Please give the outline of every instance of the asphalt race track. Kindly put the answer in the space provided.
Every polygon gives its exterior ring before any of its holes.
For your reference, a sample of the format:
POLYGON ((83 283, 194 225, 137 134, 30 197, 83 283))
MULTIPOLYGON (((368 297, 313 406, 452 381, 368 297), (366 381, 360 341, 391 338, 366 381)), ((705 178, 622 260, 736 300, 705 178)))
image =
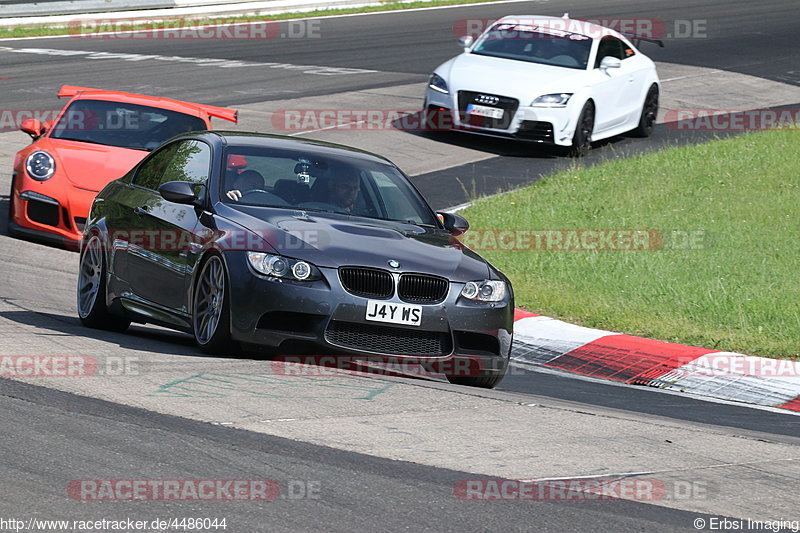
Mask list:
MULTIPOLYGON (((476 391, 433 380, 399 377, 289 376, 271 362, 252 358, 211 358, 194 349, 188 336, 149 326, 135 326, 124 335, 82 329, 76 317, 74 290, 78 254, 6 236, 7 196, 0 196, 0 355, 86 355, 109 367, 113 361, 133 362, 134 371, 81 378, 0 379, 1 517, 55 519, 226 517, 231 532, 323 530, 695 531, 695 519, 748 516, 764 520, 799 520, 800 499, 794 487, 800 474, 800 416, 576 378, 562 374, 514 370, 495 391, 476 391), (458 480, 478 478, 532 479, 603 476, 618 479, 645 475, 669 486, 687 483, 704 490, 650 501, 548 502, 470 502, 453 497, 458 480), (65 489, 75 479, 272 479, 283 495, 273 502, 76 502, 65 489), (292 487, 319 487, 316 497, 292 495, 292 487)), ((421 105, 422 88, 432 68, 459 52, 452 24, 459 19, 530 13, 590 18, 633 17, 704 22, 706 37, 666 39, 666 48, 643 48, 660 66, 667 108, 737 108, 750 98, 760 107, 796 107, 800 101, 800 64, 796 41, 796 6, 794 0, 769 0, 761 2, 588 0, 524 2, 321 20, 318 38, 279 38, 269 41, 50 38, 0 41, 0 110, 56 109, 55 90, 62 84, 119 89, 239 108, 243 119, 237 128, 273 132, 272 114, 283 109, 344 109, 348 108, 413 109, 421 105), (243 68, 184 61, 189 57, 251 63, 243 68), (258 63, 278 63, 306 68, 266 68, 258 63)), ((442 134, 353 130, 292 133, 376 150, 405 168, 435 208, 451 207, 478 195, 521 185, 571 163, 528 145, 442 134)), ((704 140, 708 134, 661 126, 650 140, 616 138, 592 150, 591 163, 672 144, 704 140)), ((13 155, 28 139, 20 132, 0 133, 0 191, 8 191, 13 155)))

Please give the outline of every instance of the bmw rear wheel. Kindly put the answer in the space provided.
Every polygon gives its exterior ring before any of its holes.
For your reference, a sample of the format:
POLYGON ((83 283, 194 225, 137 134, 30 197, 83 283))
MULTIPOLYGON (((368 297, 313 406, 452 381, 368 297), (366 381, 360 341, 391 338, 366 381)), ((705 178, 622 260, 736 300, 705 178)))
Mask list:
POLYGON ((77 291, 77 304, 79 317, 83 325, 93 328, 121 332, 126 330, 130 324, 129 320, 110 314, 106 304, 106 273, 102 242, 98 235, 93 235, 81 252, 79 264, 79 273, 77 291))
POLYGON ((226 349, 231 352, 229 297, 227 293, 228 284, 224 264, 219 255, 212 255, 203 263, 194 289, 192 322, 195 341, 202 351, 206 353, 219 353, 226 349))

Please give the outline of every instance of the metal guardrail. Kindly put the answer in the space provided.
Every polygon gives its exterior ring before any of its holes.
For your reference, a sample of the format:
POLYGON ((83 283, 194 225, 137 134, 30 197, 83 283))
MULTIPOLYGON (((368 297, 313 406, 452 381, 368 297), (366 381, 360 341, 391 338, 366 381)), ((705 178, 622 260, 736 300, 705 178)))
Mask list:
POLYGON ((12 17, 62 15, 97 12, 127 11, 133 9, 146 9, 169 8, 175 7, 175 0, 71 0, 41 0, 34 3, 4 0, 0 0, 0 18, 12 17))
POLYGON ((0 18, 61 15, 67 15, 85 13, 96 13, 137 10, 183 7, 208 6, 214 4, 245 4, 262 0, 39 0, 35 2, 15 0, 0 0, 0 18))

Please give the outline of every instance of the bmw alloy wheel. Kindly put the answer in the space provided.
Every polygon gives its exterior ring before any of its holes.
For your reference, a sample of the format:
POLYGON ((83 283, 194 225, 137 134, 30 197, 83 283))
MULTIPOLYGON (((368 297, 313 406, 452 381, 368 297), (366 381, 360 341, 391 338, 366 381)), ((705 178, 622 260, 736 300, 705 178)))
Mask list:
POLYGON ((225 287, 224 268, 219 257, 213 255, 205 263, 198 282, 194 302, 193 324, 196 341, 202 346, 209 344, 214 337, 222 317, 225 298, 225 287))

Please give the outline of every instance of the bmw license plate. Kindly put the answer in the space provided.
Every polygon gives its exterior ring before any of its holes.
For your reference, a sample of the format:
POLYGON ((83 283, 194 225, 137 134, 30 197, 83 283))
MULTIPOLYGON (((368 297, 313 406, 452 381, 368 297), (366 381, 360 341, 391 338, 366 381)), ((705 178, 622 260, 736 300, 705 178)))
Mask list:
POLYGON ((467 114, 491 118, 496 119, 502 119, 504 114, 504 109, 495 108, 481 105, 469 104, 466 109, 467 114))
POLYGON ((370 321, 374 321, 405 325, 418 326, 421 324, 422 312, 422 306, 418 305, 412 305, 373 300, 368 300, 367 305, 365 318, 370 321))

